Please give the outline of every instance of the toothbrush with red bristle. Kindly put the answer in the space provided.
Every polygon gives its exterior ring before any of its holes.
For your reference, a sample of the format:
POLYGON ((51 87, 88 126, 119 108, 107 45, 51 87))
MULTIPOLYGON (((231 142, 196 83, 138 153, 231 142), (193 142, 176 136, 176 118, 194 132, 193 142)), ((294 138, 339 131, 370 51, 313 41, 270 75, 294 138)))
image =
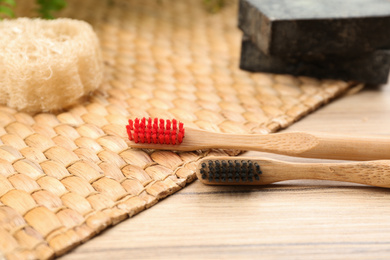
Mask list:
POLYGON ((183 123, 179 122, 179 124, 176 119, 171 120, 167 120, 155 118, 153 121, 151 118, 146 119, 145 117, 141 119, 136 118, 133 122, 133 120, 129 120, 129 125, 126 126, 128 136, 130 140, 136 143, 159 144, 170 144, 174 145, 182 143, 184 136, 184 128, 183 123))
POLYGON ((300 157, 330 159, 355 160, 367 160, 390 159, 390 136, 356 136, 339 134, 317 133, 291 132, 271 134, 237 134, 215 133, 197 129, 185 128, 183 124, 174 119, 170 120, 146 118, 137 118, 133 120, 130 118, 129 123, 126 127, 128 138, 128 146, 135 148, 141 148, 184 151, 189 151, 218 148, 216 149, 224 149, 249 150, 273 153, 300 157))

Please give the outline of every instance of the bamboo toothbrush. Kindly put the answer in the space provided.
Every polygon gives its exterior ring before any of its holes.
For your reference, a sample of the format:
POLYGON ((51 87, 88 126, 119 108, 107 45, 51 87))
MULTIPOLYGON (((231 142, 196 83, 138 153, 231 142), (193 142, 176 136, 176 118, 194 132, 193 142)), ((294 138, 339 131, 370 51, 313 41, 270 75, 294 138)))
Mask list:
POLYGON ((175 120, 151 119, 142 118, 142 119, 129 120, 129 125, 126 126, 129 139, 128 146, 136 148, 145 148, 167 150, 189 151, 214 148, 226 149, 251 150, 280 154, 299 157, 331 159, 358 160, 390 159, 390 137, 339 135, 334 135, 323 133, 303 133, 299 132, 281 133, 263 135, 251 134, 247 135, 214 133, 195 129, 186 128, 175 120))
POLYGON ((390 161, 383 160, 347 163, 293 163, 263 158, 253 158, 236 157, 236 161, 230 157, 208 157, 200 160, 196 170, 197 177, 205 184, 212 185, 263 185, 286 180, 308 179, 321 180, 328 180, 348 182, 370 185, 374 186, 390 188, 390 161))

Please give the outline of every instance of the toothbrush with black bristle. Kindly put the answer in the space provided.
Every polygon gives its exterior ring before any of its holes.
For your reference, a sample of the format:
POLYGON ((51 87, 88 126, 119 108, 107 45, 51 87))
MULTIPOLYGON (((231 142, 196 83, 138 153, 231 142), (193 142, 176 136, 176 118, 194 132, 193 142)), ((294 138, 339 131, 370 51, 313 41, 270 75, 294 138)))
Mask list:
POLYGON ((252 150, 300 157, 330 159, 355 160, 367 160, 390 159, 390 136, 356 136, 343 134, 311 133, 296 132, 269 134, 234 134, 214 133, 196 129, 184 128, 183 124, 174 119, 170 120, 146 118, 131 119, 126 127, 128 138, 127 142, 130 147, 137 148, 144 148, 166 150, 190 151, 215 148, 220 149, 252 150))
POLYGON ((249 157, 206 157, 198 161, 196 170, 196 174, 199 180, 205 184, 210 185, 265 185, 281 181, 302 179, 323 180, 339 181, 363 184, 373 186, 390 188, 390 161, 386 160, 371 161, 342 163, 298 163, 286 162, 272 159, 249 157))

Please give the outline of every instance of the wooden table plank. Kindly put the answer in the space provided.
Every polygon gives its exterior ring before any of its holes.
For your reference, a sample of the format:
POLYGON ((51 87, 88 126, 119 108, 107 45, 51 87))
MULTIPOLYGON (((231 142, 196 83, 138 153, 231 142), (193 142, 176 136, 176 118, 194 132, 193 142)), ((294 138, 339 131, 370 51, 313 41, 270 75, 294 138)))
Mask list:
MULTIPOLYGON (((354 184, 328 181, 297 180, 283 182, 263 187, 216 187, 203 185, 198 181, 140 214, 112 228, 61 258, 64 259, 160 259, 253 259, 261 256, 271 259, 390 259, 390 190, 354 184)), ((301 120, 284 131, 314 131, 385 135, 390 133, 390 85, 381 89, 366 89, 359 93, 339 99, 301 120)), ((248 152, 246 156, 264 156, 292 161, 326 161, 315 159, 294 158, 255 152, 248 152)))

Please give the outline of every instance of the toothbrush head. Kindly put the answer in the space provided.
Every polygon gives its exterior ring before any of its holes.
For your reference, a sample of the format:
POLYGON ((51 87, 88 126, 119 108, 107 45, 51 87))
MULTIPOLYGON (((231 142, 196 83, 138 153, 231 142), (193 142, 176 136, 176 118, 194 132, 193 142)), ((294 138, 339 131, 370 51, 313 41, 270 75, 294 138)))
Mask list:
POLYGON ((130 119, 128 125, 126 125, 126 128, 129 140, 136 142, 135 143, 156 144, 179 145, 183 140, 185 131, 183 123, 179 122, 175 119, 171 120, 167 120, 155 118, 154 119, 150 118, 146 119, 145 117, 141 119, 137 118, 133 120, 130 119))
POLYGON ((212 183, 241 184, 247 184, 255 182, 260 180, 260 176, 262 172, 258 163, 250 160, 221 160, 215 159, 209 158, 211 159, 204 159, 199 162, 198 169, 198 176, 202 182, 212 184, 212 183))

